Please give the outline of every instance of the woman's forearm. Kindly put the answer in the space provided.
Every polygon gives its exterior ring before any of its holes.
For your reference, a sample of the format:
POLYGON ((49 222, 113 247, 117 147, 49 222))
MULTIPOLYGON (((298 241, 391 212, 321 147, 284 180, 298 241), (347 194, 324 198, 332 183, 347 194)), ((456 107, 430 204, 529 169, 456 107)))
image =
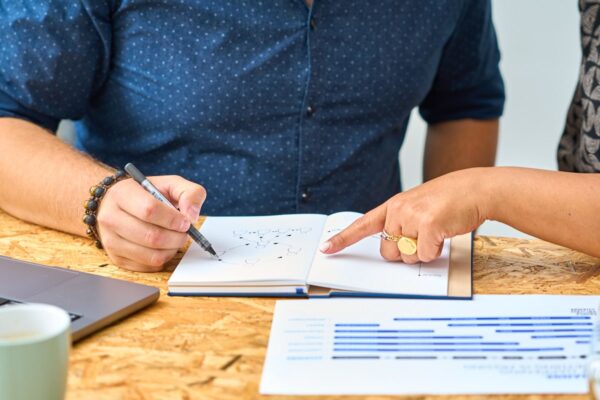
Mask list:
POLYGON ((486 218, 510 225, 521 231, 539 238, 565 246, 600 258, 600 174, 573 173, 509 167, 481 168, 481 177, 484 181, 484 210, 486 218))

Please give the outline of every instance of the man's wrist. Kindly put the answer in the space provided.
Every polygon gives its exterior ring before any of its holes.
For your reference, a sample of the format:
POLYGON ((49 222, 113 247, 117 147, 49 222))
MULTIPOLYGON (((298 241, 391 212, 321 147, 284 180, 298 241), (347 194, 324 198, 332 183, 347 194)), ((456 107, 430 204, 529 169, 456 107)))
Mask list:
POLYGON ((127 178, 127 174, 121 170, 116 170, 113 174, 105 177, 98 183, 90 188, 89 191, 90 197, 84 202, 84 210, 83 223, 87 226, 86 233, 88 237, 94 240, 96 247, 102 249, 102 244, 97 225, 97 215, 99 211, 101 202, 105 195, 112 186, 122 180, 127 178))

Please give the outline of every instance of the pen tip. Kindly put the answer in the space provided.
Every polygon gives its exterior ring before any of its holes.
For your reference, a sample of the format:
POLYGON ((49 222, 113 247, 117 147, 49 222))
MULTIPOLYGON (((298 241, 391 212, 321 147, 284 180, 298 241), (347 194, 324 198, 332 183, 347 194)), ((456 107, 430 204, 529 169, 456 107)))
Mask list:
POLYGON ((216 252, 212 247, 213 246, 209 246, 206 250, 211 254, 216 257, 217 257, 217 253, 216 252))

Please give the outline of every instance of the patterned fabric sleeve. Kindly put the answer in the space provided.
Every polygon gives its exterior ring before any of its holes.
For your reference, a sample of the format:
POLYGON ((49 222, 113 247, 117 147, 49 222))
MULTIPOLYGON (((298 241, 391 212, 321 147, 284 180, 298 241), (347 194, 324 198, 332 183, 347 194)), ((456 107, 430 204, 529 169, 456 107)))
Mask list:
POLYGON ((54 131, 61 119, 78 119, 85 113, 89 100, 102 85, 107 75, 110 52, 110 6, 102 1, 40 0, 33 1, 21 0, 0 0, 0 96, 0 115, 26 119, 54 131))
POLYGON ((581 26, 580 31, 581 37, 582 57, 579 78, 573 98, 567 114, 567 120, 558 149, 557 158, 559 169, 564 171, 581 172, 600 172, 600 23, 600 0, 580 0, 579 5, 581 16, 581 26))

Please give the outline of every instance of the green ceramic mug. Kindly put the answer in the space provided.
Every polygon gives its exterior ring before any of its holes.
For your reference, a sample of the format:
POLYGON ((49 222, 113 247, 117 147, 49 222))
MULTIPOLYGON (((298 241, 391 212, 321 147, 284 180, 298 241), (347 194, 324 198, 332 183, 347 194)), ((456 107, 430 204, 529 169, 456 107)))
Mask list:
POLYGON ((65 398, 70 344, 70 319, 67 313, 58 307, 40 304, 28 304, 4 306, 0 308, 0 400, 61 400, 65 398))

